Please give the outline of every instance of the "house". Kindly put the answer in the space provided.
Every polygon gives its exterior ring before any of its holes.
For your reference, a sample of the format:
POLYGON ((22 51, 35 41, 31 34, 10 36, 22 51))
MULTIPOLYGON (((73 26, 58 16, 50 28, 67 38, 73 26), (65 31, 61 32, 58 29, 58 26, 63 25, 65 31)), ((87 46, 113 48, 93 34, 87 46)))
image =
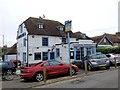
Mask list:
POLYGON ((16 42, 13 46, 7 49, 4 55, 4 61, 17 60, 17 45, 16 42))
POLYGON ((106 33, 102 35, 98 36, 92 37, 92 39, 96 44, 97 42, 97 46, 100 47, 111 47, 120 45, 120 32, 115 33, 117 34, 108 34, 106 33))
MULTIPOLYGON (((30 17, 26 20, 20 25, 19 26, 17 33, 17 50, 18 60, 19 60, 24 64, 22 65, 26 64, 28 65, 30 64, 39 62, 45 60, 50 60, 54 59, 58 60, 61 59, 66 61, 68 56, 67 39, 67 34, 65 31, 65 25, 57 21, 45 19, 41 18, 42 17, 36 18, 30 17)), ((80 32, 74 33, 71 30, 70 33, 70 40, 72 51, 75 51, 72 53, 76 53, 75 55, 79 55, 76 57, 81 57, 81 55, 84 56, 85 52, 80 50, 84 50, 85 48, 85 47, 89 49, 92 54, 93 52, 91 51, 95 51, 95 45, 92 40, 88 39, 88 37, 80 32), (80 53, 83 52, 82 54, 80 53)), ((76 56, 72 56, 74 57, 76 56)), ((77 58, 73 58, 75 59, 77 58)))

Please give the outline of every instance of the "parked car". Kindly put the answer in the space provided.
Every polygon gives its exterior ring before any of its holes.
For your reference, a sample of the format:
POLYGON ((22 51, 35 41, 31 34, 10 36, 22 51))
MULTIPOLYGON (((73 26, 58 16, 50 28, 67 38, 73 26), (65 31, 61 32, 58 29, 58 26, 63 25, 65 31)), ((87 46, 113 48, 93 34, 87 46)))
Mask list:
MULTIPOLYGON (((103 54, 99 54, 95 55, 89 55, 87 58, 87 66, 88 70, 92 70, 96 68, 105 67, 107 69, 111 68, 110 67, 110 62, 109 58, 105 57, 107 56, 103 54)), ((82 60, 81 63, 81 68, 84 68, 84 60, 82 60)))
POLYGON ((113 65, 115 64, 115 60, 116 60, 116 64, 120 64, 120 54, 106 54, 106 55, 110 60, 110 64, 113 65))
MULTIPOLYGON (((44 79, 43 72, 43 66, 46 66, 46 75, 47 77, 52 76, 54 76, 64 74, 68 74, 70 70, 69 71, 70 67, 69 64, 65 64, 59 61, 55 60, 46 60, 41 62, 40 62, 34 65, 32 65, 29 67, 24 67, 21 71, 20 77, 23 79, 33 79, 37 81, 42 81, 44 79)), ((77 73, 75 72, 78 72, 78 67, 76 65, 72 65, 72 73, 73 75, 77 73)))
POLYGON ((0 74, 1 74, 6 71, 7 72, 8 71, 12 73, 13 72, 15 72, 15 67, 14 63, 13 63, 9 61, 4 61, 0 62, 0 70, 1 68, 0 72, 1 70, 0 74))

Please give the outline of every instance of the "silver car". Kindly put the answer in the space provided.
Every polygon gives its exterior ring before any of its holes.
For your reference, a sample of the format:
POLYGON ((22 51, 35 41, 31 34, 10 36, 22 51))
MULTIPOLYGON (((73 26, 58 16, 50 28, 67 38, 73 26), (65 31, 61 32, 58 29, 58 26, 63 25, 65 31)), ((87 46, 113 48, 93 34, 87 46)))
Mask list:
POLYGON ((115 64, 115 60, 116 60, 116 64, 120 64, 120 54, 106 54, 106 55, 110 60, 110 64, 113 65, 115 64))
POLYGON ((92 55, 88 56, 88 61, 87 59, 88 66, 88 70, 91 70, 95 68, 105 67, 107 69, 111 68, 110 67, 110 62, 109 58, 107 58, 105 54, 98 54, 96 55, 92 55))

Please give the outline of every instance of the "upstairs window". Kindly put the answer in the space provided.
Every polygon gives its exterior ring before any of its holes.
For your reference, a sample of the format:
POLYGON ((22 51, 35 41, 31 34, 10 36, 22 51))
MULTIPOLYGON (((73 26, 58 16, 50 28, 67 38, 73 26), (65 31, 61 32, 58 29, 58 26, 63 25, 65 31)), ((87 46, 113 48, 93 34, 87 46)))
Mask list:
POLYGON ((106 38, 104 38, 104 43, 106 43, 106 38))
POLYGON ((38 29, 43 29, 44 27, 43 23, 38 23, 38 29))
POLYGON ((43 37, 42 40, 42 46, 48 46, 48 38, 47 37, 43 37))
POLYGON ((82 38, 86 38, 86 34, 82 34, 84 33, 81 34, 82 38))
POLYGON ((65 27, 61 26, 60 25, 59 30, 63 31, 65 29, 63 28, 65 27))
POLYGON ((19 33, 23 33, 23 26, 22 23, 19 27, 19 33))
POLYGON ((57 26, 57 29, 61 31, 64 31, 64 26, 60 25, 61 26, 57 26))
POLYGON ((24 38, 23 41, 23 46, 26 47, 26 38, 24 38))
POLYGON ((62 42, 64 45, 67 41, 67 39, 66 38, 62 38, 62 42))

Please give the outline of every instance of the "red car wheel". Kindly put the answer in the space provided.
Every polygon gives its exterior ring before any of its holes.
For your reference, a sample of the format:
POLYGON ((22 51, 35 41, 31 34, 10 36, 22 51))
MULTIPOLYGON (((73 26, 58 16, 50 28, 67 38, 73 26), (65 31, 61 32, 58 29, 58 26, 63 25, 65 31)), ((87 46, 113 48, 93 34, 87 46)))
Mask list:
POLYGON ((43 80, 44 78, 42 73, 37 73, 35 76, 35 80, 39 82, 43 80))

